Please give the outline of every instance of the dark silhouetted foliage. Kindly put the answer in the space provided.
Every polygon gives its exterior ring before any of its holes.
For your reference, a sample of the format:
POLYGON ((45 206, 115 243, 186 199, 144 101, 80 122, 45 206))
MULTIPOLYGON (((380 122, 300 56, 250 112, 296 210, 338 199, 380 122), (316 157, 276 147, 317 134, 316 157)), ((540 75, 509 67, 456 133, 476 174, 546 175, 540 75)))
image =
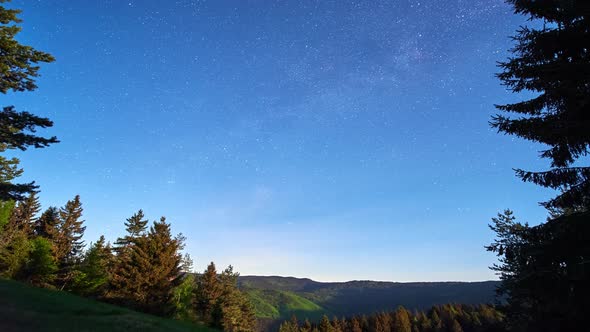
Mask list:
MULTIPOLYGON (((24 91, 31 91, 37 88, 35 80, 39 75, 39 62, 51 62, 55 60, 50 54, 36 50, 32 47, 20 44, 15 38, 22 29, 16 25, 22 21, 18 17, 20 10, 0 6, 0 92, 5 94, 9 91, 19 92, 24 91)), ((6 106, 0 112, 0 153, 10 149, 16 149, 25 150, 29 147, 42 148, 59 141, 54 137, 46 138, 35 135, 37 128, 47 128, 53 126, 53 122, 46 118, 36 116, 28 112, 17 112, 13 106, 6 106)), ((26 194, 34 191, 37 187, 34 182, 22 184, 13 184, 13 180, 21 175, 23 171, 18 166, 19 162, 17 158, 8 159, 0 155, 0 200, 23 200, 26 194)))
POLYGON ((551 169, 543 172, 534 172, 518 169, 517 174, 522 180, 562 191, 560 195, 543 204, 549 208, 564 209, 586 207, 590 204, 590 167, 573 165, 579 158, 587 155, 590 141, 590 4, 585 0, 570 0, 566 1, 548 0, 541 1, 509 0, 517 13, 529 16, 533 20, 540 20, 544 23, 539 28, 521 27, 514 39, 516 45, 512 50, 513 57, 499 64, 503 71, 498 76, 503 84, 516 93, 527 91, 534 93, 534 98, 508 105, 497 105, 498 109, 518 116, 496 115, 490 123, 501 132, 548 145, 540 156, 551 160, 551 169))

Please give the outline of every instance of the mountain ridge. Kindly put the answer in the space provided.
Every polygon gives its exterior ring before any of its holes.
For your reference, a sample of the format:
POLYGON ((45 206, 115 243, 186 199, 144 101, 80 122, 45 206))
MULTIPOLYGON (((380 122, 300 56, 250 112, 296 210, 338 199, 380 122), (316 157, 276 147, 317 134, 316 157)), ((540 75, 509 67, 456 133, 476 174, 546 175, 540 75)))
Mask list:
POLYGON ((362 280, 354 280, 342 282, 321 282, 306 278, 275 276, 263 276, 249 275, 238 277, 238 283, 240 288, 246 292, 254 304, 258 317, 275 322, 287 319, 293 314, 302 319, 318 320, 324 314, 331 316, 347 316, 369 314, 377 312, 394 310, 401 305, 411 310, 416 309, 427 309, 434 305, 453 303, 469 304, 492 303, 497 302, 495 295, 495 290, 500 281, 469 281, 405 282, 362 280))

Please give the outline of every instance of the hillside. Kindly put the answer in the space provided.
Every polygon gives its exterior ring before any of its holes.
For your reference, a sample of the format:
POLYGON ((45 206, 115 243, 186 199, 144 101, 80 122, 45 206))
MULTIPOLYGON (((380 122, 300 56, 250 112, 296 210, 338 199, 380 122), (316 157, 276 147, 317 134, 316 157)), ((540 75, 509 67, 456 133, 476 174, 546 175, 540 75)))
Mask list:
POLYGON ((184 332, 192 331, 211 332, 215 331, 205 327, 144 314, 119 307, 95 301, 62 292, 30 287, 21 283, 0 279, 0 331, 7 332, 16 331, 95 331, 123 332, 144 331, 173 331, 184 332))
POLYGON ((317 282, 312 280, 289 277, 244 276, 239 279, 240 287, 247 291, 254 304, 259 317, 273 319, 284 319, 295 313, 298 317, 314 319, 324 314, 342 316, 348 316, 356 314, 368 314, 385 310, 395 310, 400 304, 409 309, 424 309, 436 304, 453 303, 472 304, 491 303, 495 301, 495 289, 498 285, 498 281, 472 282, 415 282, 409 283, 362 281, 338 282, 317 282))

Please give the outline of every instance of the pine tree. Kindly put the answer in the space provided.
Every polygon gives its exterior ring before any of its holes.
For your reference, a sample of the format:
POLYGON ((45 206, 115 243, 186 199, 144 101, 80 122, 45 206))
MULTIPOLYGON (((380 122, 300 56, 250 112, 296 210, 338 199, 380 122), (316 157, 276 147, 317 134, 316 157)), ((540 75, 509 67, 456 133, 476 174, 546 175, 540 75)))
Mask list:
POLYGON ((130 256, 134 245, 142 238, 146 236, 147 225, 148 221, 145 217, 141 209, 124 222, 127 234, 123 237, 116 240, 113 249, 116 254, 114 267, 110 282, 111 286, 109 297, 123 304, 134 305, 133 300, 127 298, 127 291, 128 283, 133 281, 129 279, 128 273, 129 273, 130 256))
MULTIPOLYGON (((9 9, 0 5, 0 92, 4 94, 10 91, 18 92, 23 91, 31 91, 37 88, 35 80, 39 75, 39 68, 38 63, 55 61, 50 54, 36 50, 32 47, 20 44, 14 37, 22 30, 17 24, 22 21, 17 17, 21 10, 9 9)), ((42 148, 58 142, 57 137, 46 138, 35 135, 36 128, 50 128, 53 124, 49 119, 36 116, 27 112, 17 112, 13 106, 6 106, 0 112, 0 153, 10 149, 16 149, 25 150, 29 147, 42 148)), ((22 184, 13 184, 13 180, 21 175, 23 171, 18 166, 20 161, 16 158, 8 159, 0 155, 0 200, 21 200, 25 198, 25 194, 32 192, 38 187, 33 182, 22 184)))
MULTIPOLYGON (((32 226, 31 222, 38 209, 38 203, 33 195, 24 202, 20 202, 15 208, 11 209, 9 217, 0 234, 0 275, 10 278, 14 278, 22 280, 26 278, 25 271, 25 267, 30 255, 32 247, 30 240, 32 236, 32 226)), ((9 203, 8 207, 12 206, 9 203)))
POLYGON ((363 331, 369 331, 370 327, 370 325, 368 317, 366 315, 362 315, 360 319, 360 324, 363 331))
POLYGON ((36 50, 32 47, 23 45, 13 38, 22 30, 15 24, 21 22, 17 15, 22 11, 15 9, 8 9, 0 5, 0 25, 0 48, 2 56, 0 59, 0 92, 6 93, 10 90, 17 91, 31 91, 37 88, 35 82, 35 78, 39 76, 38 72, 39 67, 36 63, 43 62, 53 62, 54 58, 50 54, 36 50))
POLYGON ((193 265, 193 260, 190 255, 191 254, 186 253, 183 257, 181 263, 181 272, 184 273, 192 273, 194 264, 193 265))
POLYGON ((278 332, 292 332, 294 329, 290 321, 285 321, 280 324, 278 332))
POLYGON ((514 216, 508 211, 493 220, 492 230, 496 232, 497 238, 487 249, 498 255, 500 263, 491 267, 499 273, 502 283, 499 289, 500 294, 504 296, 507 302, 505 310, 507 324, 514 330, 525 331, 577 331, 577 327, 590 325, 590 318, 586 304, 590 294, 587 282, 590 278, 590 271, 587 267, 588 261, 586 253, 590 252, 590 212, 572 214, 563 216, 533 227, 516 222, 514 216))
POLYGON ((115 251, 120 252, 126 248, 138 238, 146 234, 147 227, 148 221, 145 217, 143 211, 140 209, 137 213, 133 214, 130 218, 126 219, 125 224, 127 235, 122 238, 118 238, 115 242, 115 251))
POLYGON ((81 256, 84 245, 82 238, 86 227, 82 225, 85 221, 81 220, 83 210, 79 195, 76 195, 74 199, 67 202, 65 206, 59 209, 58 213, 59 219, 55 230, 54 241, 54 245, 56 258, 61 266, 68 266, 78 262, 81 256))
POLYGON ((174 310, 170 306, 175 287, 180 283, 180 270, 181 256, 180 252, 183 246, 182 237, 172 237, 170 224, 162 217, 159 222, 154 222, 147 234, 134 240, 133 245, 130 245, 129 260, 117 269, 118 277, 114 284, 116 296, 141 310, 158 315, 164 315, 174 310))
POLYGON ((194 300, 196 291, 196 280, 193 274, 186 274, 182 276, 182 280, 180 284, 174 288, 171 301, 173 309, 173 318, 184 321, 191 321, 193 322, 197 321, 197 316, 195 310, 194 300))
POLYGON ((31 245, 27 234, 21 230, 15 229, 7 229, 1 234, 0 243, 0 276, 13 279, 22 277, 21 273, 27 262, 28 261, 31 249, 31 245))
POLYGON ((86 251, 78 269, 78 274, 74 283, 73 290, 81 295, 97 297, 103 297, 105 293, 110 277, 112 267, 113 257, 110 245, 106 242, 105 237, 101 235, 98 241, 91 244, 88 250, 86 251))
POLYGON ((432 310, 430 317, 432 324, 433 331, 441 331, 442 329, 442 322, 438 313, 436 310, 432 310))
POLYGON ((334 316, 332 320, 332 326, 333 332, 343 332, 343 326, 342 326, 338 317, 334 316))
POLYGON ((298 332, 299 330, 299 323, 297 318, 295 314, 292 314, 290 320, 291 325, 292 329, 293 332, 298 332))
POLYGON ((418 330, 423 331, 429 331, 432 329, 432 325, 429 318, 423 313, 425 312, 420 312, 417 316, 417 322, 418 330))
POLYGON ((587 0, 543 1, 508 0, 513 6, 516 13, 529 16, 531 20, 540 20, 543 24, 540 28, 522 27, 514 38, 516 45, 511 51, 513 55, 508 61, 500 63, 503 72, 497 75, 503 84, 517 94, 524 91, 533 92, 535 96, 531 99, 511 104, 496 106, 499 110, 519 116, 497 115, 492 120, 490 124, 501 132, 536 142, 546 144, 549 148, 541 153, 541 157, 551 160, 551 169, 543 172, 532 172, 519 169, 516 174, 522 179, 542 186, 562 190, 561 194, 545 203, 545 207, 562 210, 571 208, 586 210, 590 207, 590 166, 583 166, 584 159, 580 159, 588 154, 590 145, 590 33, 590 7, 587 0), (581 165, 574 165, 577 160, 581 161, 581 165))
POLYGON ((351 332, 363 332, 360 322, 358 318, 359 317, 354 316, 351 320, 350 324, 350 328, 351 332))
POLYGON ((24 274, 27 281, 34 285, 42 287, 51 287, 56 275, 58 268, 52 252, 52 245, 50 241, 42 237, 37 237, 30 241, 31 249, 25 268, 24 274))
MULTIPOLYGON (((289 321, 285 321, 280 325, 279 330, 283 331, 284 332, 298 332, 300 331, 299 326, 296 315, 292 314, 291 318, 289 321)), ((308 331, 311 332, 311 330, 308 331)))
POLYGON ((0 199, 0 235, 1 235, 9 221, 15 207, 15 202, 14 200, 2 201, 0 199))
POLYGON ((450 332, 463 332, 463 329, 457 320, 456 319, 452 321, 451 325, 450 332))
POLYGON ((233 267, 230 265, 220 274, 217 285, 220 290, 219 296, 213 304, 213 307, 210 326, 214 327, 221 328, 225 331, 232 332, 239 332, 254 331, 256 327, 256 322, 253 309, 245 295, 238 289, 237 284, 239 274, 233 271, 233 267))
POLYGON ((300 329, 300 332, 311 332, 312 330, 312 326, 310 320, 306 318, 303 324, 300 329))
POLYGON ((197 307, 203 321, 209 324, 214 324, 215 319, 213 318, 215 308, 218 300, 221 295, 222 289, 218 280, 217 271, 214 262, 211 262, 207 267, 203 274, 199 277, 197 295, 197 307))
POLYGON ((332 326, 328 317, 326 316, 328 315, 323 315, 321 320, 319 324, 319 332, 333 332, 332 330, 332 326))
POLYGON ((405 308, 401 307, 400 307, 395 311, 394 315, 393 326, 392 330, 396 332, 411 332, 411 325, 410 316, 408 312, 405 308))
POLYGON ((46 238, 52 241, 57 234, 57 230, 56 228, 59 223, 59 213, 57 207, 50 207, 44 211, 40 217, 35 221, 34 226, 34 233, 38 236, 46 238))
POLYGON ((36 217, 40 210, 41 210, 41 206, 35 192, 31 192, 28 197, 24 200, 19 202, 14 209, 11 216, 11 220, 9 222, 12 226, 24 231, 27 236, 32 237, 34 234, 34 224, 37 219, 36 217))
POLYGON ((84 222, 81 218, 83 210, 79 195, 76 195, 74 199, 67 202, 64 207, 58 209, 58 223, 50 236, 53 242, 54 255, 58 263, 59 269, 57 280, 59 289, 68 288, 72 286, 70 283, 77 274, 76 269, 82 258, 84 243, 82 239, 85 229, 84 222))

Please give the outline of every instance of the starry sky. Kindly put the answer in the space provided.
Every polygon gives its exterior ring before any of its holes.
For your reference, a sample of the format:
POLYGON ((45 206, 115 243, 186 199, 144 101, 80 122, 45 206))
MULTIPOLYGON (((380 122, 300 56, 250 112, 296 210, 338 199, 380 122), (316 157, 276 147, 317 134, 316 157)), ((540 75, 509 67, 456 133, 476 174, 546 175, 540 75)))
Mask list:
POLYGON ((9 6, 23 9, 21 41, 53 54, 58 61, 42 66, 38 91, 5 95, 5 103, 55 120, 55 127, 42 133, 59 137, 61 143, 46 149, 16 153, 26 171, 22 180, 35 180, 41 187, 42 206, 61 205, 78 193, 84 202, 87 243, 103 234, 111 241, 124 233, 123 221, 141 207, 151 221, 165 215, 175 231, 188 237, 186 248, 201 271, 211 259, 221 266, 232 264, 243 275, 256 274, 307 277, 325 281, 363 279, 411 281, 496 279, 488 267, 496 259, 482 248, 494 238, 487 225, 491 217, 504 208, 512 208, 520 220, 535 224, 545 219, 546 212, 536 204, 553 194, 515 179, 512 168, 542 169, 548 165, 538 159, 539 146, 497 133, 487 125, 495 105, 517 100, 498 83, 496 62, 507 58, 511 35, 527 18, 516 16, 502 0, 343 1, 190 1, 100 1, 14 0, 9 6))

